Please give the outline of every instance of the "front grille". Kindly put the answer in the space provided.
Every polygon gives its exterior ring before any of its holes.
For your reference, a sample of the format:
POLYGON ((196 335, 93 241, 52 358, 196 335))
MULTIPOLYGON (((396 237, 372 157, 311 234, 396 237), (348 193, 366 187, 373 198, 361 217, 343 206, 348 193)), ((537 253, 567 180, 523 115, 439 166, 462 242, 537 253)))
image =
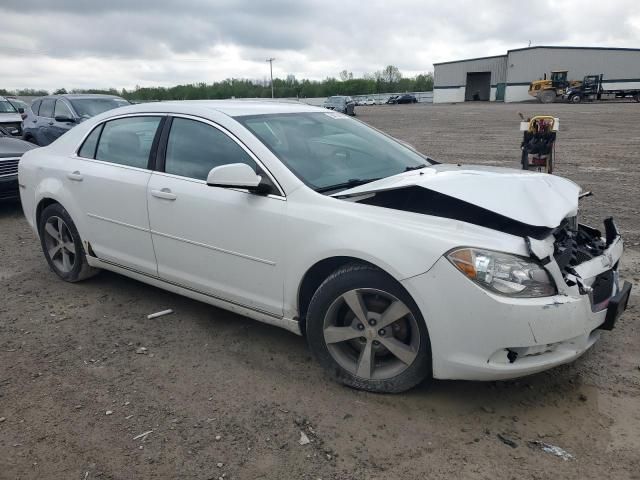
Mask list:
POLYGON ((19 158, 14 158, 4 159, 0 158, 0 177, 14 175, 18 173, 18 168, 19 158))
POLYGON ((564 275, 573 273, 573 267, 598 256, 602 255, 606 247, 606 245, 599 231, 580 225, 577 230, 572 227, 570 221, 566 221, 562 227, 555 232, 554 257, 564 275))
POLYGON ((22 123, 20 122, 2 122, 4 123, 0 123, 0 125, 14 135, 21 135, 22 133, 22 123), (16 129, 18 133, 16 133, 11 129, 16 129))

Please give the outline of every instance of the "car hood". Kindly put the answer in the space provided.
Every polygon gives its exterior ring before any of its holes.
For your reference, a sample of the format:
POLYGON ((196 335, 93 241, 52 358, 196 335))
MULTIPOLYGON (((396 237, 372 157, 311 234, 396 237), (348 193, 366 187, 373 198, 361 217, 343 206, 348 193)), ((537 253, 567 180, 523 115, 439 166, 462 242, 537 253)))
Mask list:
POLYGON ((18 113, 0 113, 0 123, 16 123, 14 122, 20 123, 22 122, 22 118, 20 114, 18 113))
POLYGON ((0 158, 17 157, 21 156, 23 153, 37 147, 33 144, 17 138, 8 137, 0 136, 0 158))
MULTIPOLYGON (((497 167, 439 164, 385 178, 333 194, 336 198, 346 198, 399 190, 420 188, 441 194, 437 199, 449 198, 460 200, 454 205, 442 206, 449 211, 453 208, 464 209, 468 204, 520 223, 536 227, 556 228, 567 216, 577 213, 580 187, 570 180, 547 174, 497 167)), ((438 209, 438 205, 431 205, 429 214, 438 209)), ((418 211, 415 204, 405 210, 418 211)), ((415 199, 423 199, 427 197, 417 195, 415 199)), ((450 218, 462 218, 448 214, 450 218)))

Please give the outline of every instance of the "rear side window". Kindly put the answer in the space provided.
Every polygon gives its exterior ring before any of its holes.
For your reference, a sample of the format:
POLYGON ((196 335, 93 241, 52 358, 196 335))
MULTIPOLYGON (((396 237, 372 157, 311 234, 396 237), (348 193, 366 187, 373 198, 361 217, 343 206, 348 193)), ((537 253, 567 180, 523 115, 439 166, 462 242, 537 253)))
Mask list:
POLYGON ((53 118, 55 99, 47 98, 42 100, 39 111, 39 116, 49 118, 53 118))
POLYGON ((249 155, 234 141, 223 132, 209 125, 197 121, 180 118, 173 118, 167 145, 165 167, 165 172, 186 177, 202 180, 206 180, 209 172, 212 168, 223 165, 235 163, 244 163, 256 170, 257 165, 249 155))
POLYGON ((145 117, 128 117, 110 121, 105 123, 99 139, 95 159, 123 165, 147 169, 149 158, 153 142, 161 117, 143 116, 145 117))
POLYGON ((35 100, 31 105, 31 111, 36 115, 38 115, 41 102, 41 100, 35 100))
POLYGON ((94 159, 99 138, 104 124, 101 124, 93 130, 90 134, 85 140, 83 144, 78 153, 79 156, 86 158, 94 159))
POLYGON ((54 117, 62 117, 73 118, 73 116, 69 108, 62 100, 58 99, 55 104, 54 117))

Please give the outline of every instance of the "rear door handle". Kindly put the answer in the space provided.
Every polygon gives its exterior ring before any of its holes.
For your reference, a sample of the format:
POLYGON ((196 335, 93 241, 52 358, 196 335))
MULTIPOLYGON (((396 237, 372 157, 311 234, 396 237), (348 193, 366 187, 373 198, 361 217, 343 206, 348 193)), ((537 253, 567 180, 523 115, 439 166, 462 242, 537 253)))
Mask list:
POLYGON ((67 174, 67 178, 73 181, 77 181, 79 182, 83 180, 83 177, 80 172, 76 170, 76 171, 67 174))
POLYGON ((172 191, 168 188, 164 188, 160 190, 155 189, 151 190, 151 194, 155 197, 167 200, 173 201, 177 199, 177 195, 171 192, 172 191))

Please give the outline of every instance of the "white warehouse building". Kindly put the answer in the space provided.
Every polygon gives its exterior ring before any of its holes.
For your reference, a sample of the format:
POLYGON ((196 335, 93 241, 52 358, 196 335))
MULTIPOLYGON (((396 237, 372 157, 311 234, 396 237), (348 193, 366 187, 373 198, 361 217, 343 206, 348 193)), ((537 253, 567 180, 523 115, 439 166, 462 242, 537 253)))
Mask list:
POLYGON ((439 63, 434 64, 434 103, 451 103, 477 100, 515 102, 534 99, 528 94, 529 84, 534 80, 549 78, 550 71, 559 70, 568 70, 568 80, 582 80, 585 75, 603 74, 603 85, 605 89, 640 89, 640 49, 592 47, 535 46, 510 50, 504 55, 486 57, 439 63))

